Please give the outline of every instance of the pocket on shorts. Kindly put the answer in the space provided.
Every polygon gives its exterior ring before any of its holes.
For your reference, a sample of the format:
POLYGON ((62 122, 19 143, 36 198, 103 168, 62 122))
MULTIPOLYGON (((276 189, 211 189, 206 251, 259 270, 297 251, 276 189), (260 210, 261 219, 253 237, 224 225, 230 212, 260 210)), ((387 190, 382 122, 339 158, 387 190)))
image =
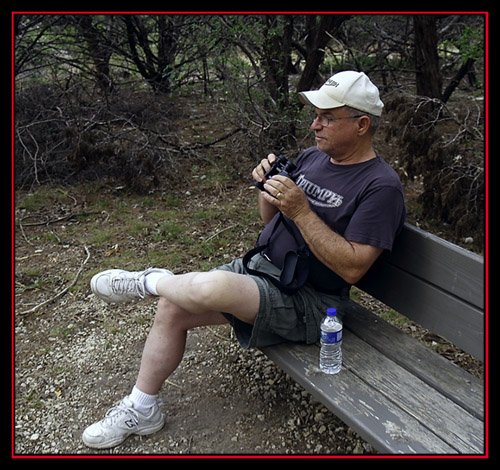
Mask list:
POLYGON ((325 316, 328 308, 333 307, 338 309, 340 318, 343 316, 345 303, 340 296, 320 293, 307 284, 299 293, 296 300, 297 308, 302 308, 304 312, 304 320, 306 327, 305 340, 307 344, 316 343, 320 338, 320 326, 321 322, 325 316))

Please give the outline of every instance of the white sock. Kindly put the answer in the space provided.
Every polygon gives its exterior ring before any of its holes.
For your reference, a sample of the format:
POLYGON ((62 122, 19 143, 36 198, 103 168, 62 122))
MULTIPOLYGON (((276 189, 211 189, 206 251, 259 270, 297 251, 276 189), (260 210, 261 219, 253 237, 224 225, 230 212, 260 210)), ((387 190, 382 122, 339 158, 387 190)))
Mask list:
POLYGON ((150 411, 152 406, 157 402, 157 396, 153 395, 147 394, 141 391, 135 386, 134 386, 132 391, 129 397, 133 404, 134 409, 138 410, 140 412, 147 415, 150 411))
POLYGON ((155 295, 159 295, 156 289, 157 281, 158 283, 159 279, 165 276, 165 272, 151 272, 146 275, 145 280, 145 287, 150 294, 155 295))

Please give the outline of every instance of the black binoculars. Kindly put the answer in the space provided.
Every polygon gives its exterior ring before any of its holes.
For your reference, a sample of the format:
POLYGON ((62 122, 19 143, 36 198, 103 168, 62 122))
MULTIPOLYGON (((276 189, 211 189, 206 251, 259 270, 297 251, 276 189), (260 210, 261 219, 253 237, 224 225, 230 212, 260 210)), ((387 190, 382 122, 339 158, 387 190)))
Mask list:
MULTIPOLYGON (((293 180, 294 179, 291 175, 296 168, 296 166, 291 162, 287 160, 284 156, 280 155, 277 159, 272 165, 270 169, 266 172, 264 176, 266 180, 276 175, 282 175, 287 177, 293 180)), ((264 191, 264 182, 260 182, 254 181, 254 185, 262 191, 264 191)))

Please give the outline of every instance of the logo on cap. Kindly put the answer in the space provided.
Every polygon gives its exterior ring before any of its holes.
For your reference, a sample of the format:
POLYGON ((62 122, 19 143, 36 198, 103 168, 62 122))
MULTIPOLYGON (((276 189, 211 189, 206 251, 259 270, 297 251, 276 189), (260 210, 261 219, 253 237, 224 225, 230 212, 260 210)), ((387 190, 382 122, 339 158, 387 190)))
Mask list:
POLYGON ((324 85, 332 86, 336 87, 340 85, 339 84, 337 81, 333 80, 333 78, 329 78, 325 83, 324 85))

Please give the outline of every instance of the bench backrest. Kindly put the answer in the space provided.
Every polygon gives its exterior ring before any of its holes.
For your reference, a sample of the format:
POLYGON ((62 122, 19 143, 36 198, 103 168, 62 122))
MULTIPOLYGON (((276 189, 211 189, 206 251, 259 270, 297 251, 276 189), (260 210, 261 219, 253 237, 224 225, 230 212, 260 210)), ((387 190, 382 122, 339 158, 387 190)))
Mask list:
POLYGON ((361 289, 395 310, 435 333, 444 337, 463 350, 480 359, 484 360, 484 261, 482 257, 406 223, 403 231, 397 238, 392 252, 383 254, 357 286, 361 289))

